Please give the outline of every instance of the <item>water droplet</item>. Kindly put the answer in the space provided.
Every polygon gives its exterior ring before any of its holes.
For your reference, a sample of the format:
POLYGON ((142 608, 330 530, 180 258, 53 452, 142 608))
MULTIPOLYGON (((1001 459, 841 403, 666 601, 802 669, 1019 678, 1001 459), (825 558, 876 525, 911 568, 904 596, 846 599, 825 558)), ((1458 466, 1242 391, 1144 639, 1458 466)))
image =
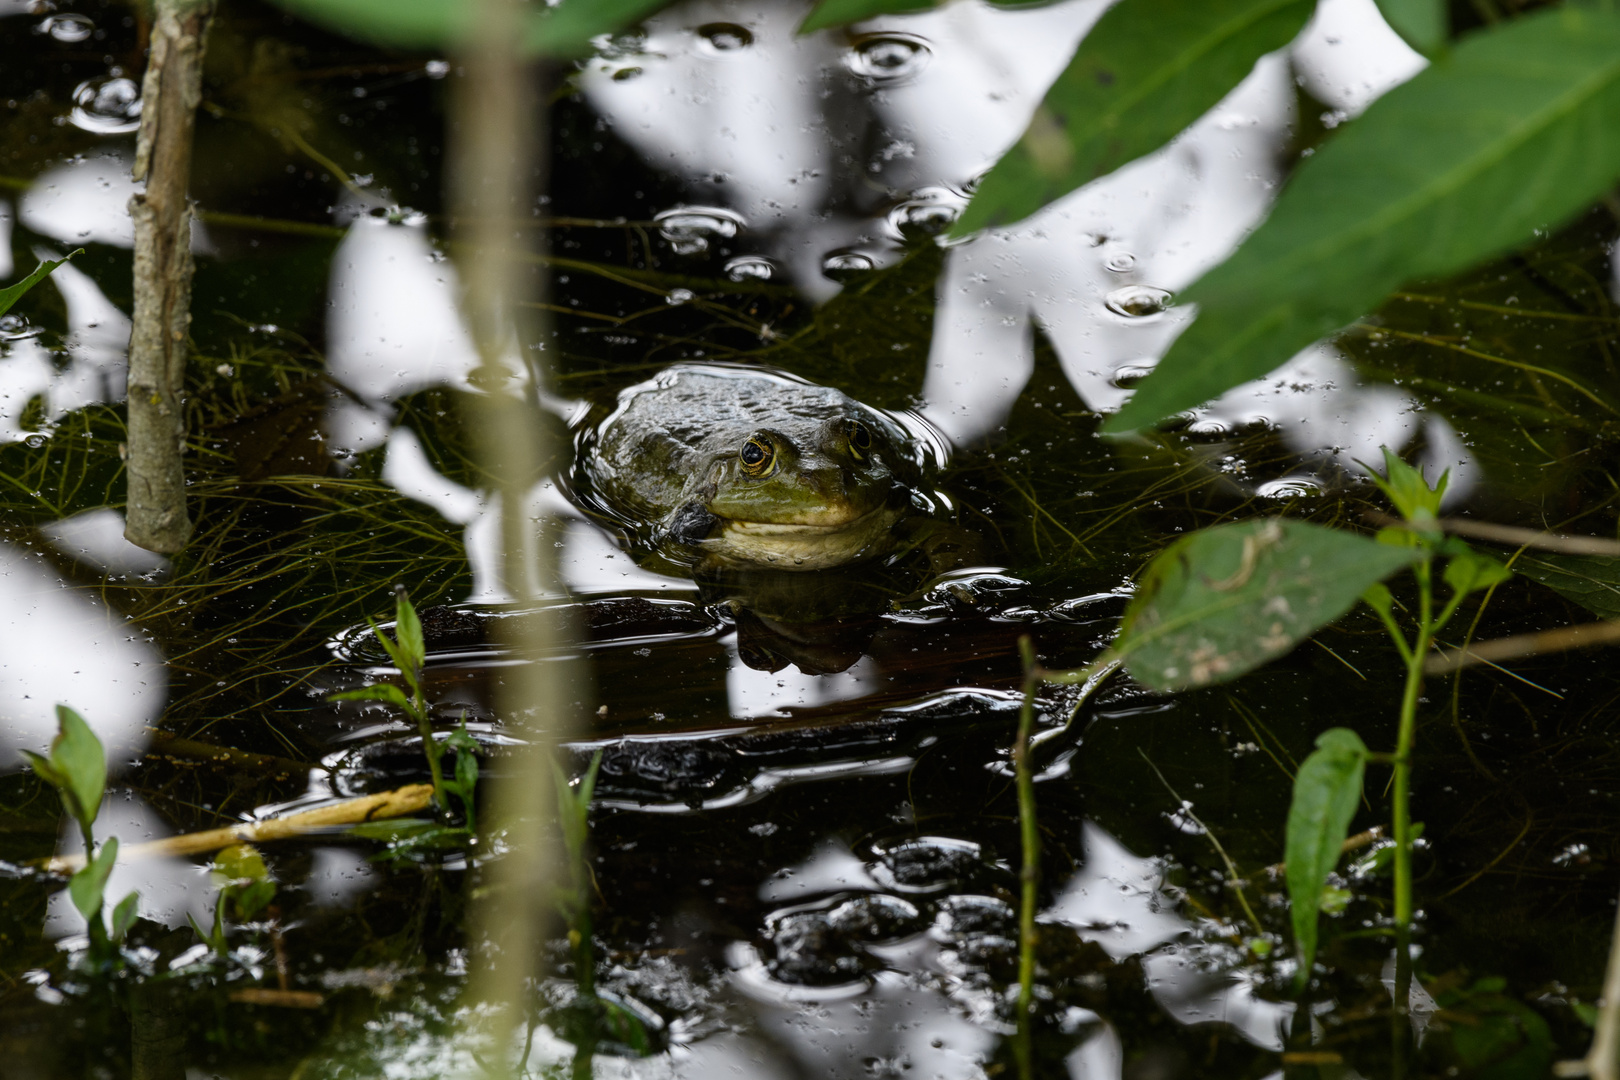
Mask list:
POLYGON ((925 40, 914 35, 886 32, 863 36, 855 41, 846 57, 846 65, 853 74, 873 86, 890 85, 915 76, 926 66, 932 54, 925 40))
POLYGON ((846 283, 876 269, 876 263, 871 256, 857 251, 842 251, 832 253, 825 257, 822 263, 822 274, 828 278, 839 283, 846 283))
POLYGON ((81 82, 72 95, 74 106, 71 112, 71 122, 81 129, 100 134, 113 134, 133 131, 138 128, 142 105, 138 83, 128 78, 103 76, 81 82))
POLYGON ((424 73, 431 79, 443 79, 450 73, 450 65, 448 61, 440 59, 428 61, 424 67, 424 73))
POLYGON ((745 27, 731 23, 716 22, 703 25, 698 28, 697 33, 709 48, 717 52, 728 52, 746 48, 754 42, 753 34, 745 27))
POLYGON ((937 236, 950 228, 960 215, 967 201, 965 196, 947 188, 926 188, 915 192, 890 210, 886 217, 890 229, 904 239, 913 239, 937 236))
POLYGON ((1114 386, 1121 389, 1129 389, 1134 387, 1150 374, 1155 366, 1152 360, 1143 360, 1126 363, 1116 367, 1110 378, 1110 383, 1114 386))
POLYGON ((1277 499, 1310 498, 1322 494, 1323 487, 1315 478, 1303 476, 1288 476, 1259 485, 1255 492, 1258 497, 1277 499))
POLYGON ((672 306, 679 306, 691 301, 695 298, 695 294, 690 290, 683 288, 677 288, 670 291, 666 296, 666 303, 672 306))
POLYGON ((0 341, 14 341, 37 336, 43 332, 43 328, 31 326, 28 321, 23 315, 16 313, 11 313, 0 317, 0 341))
POLYGON ((43 434, 36 433, 27 435, 24 441, 29 448, 38 449, 44 446, 47 441, 47 437, 43 434))
POLYGON ((1223 421, 1206 417, 1199 417, 1186 424, 1181 430, 1185 434, 1191 437, 1203 440, 1217 440, 1226 438, 1232 434, 1232 429, 1223 421))
POLYGON ((1110 272, 1121 273, 1127 273, 1133 270, 1136 264, 1136 259, 1133 254, 1126 252, 1118 252, 1109 257, 1104 264, 1110 272))
POLYGON ((708 250, 711 240, 733 238, 745 224, 744 218, 732 211, 715 207, 691 206, 672 208, 655 215, 654 220, 662 236, 678 255, 700 255, 708 250))
POLYGON ((1105 304, 1108 309, 1118 315, 1129 318, 1141 318, 1159 314, 1169 306, 1172 296, 1169 291, 1151 286, 1133 285, 1114 290, 1105 296, 1105 304))
POLYGON ((724 270, 728 278, 733 282, 756 281, 768 281, 775 275, 775 266, 769 258, 756 255, 748 255, 734 258, 726 263, 724 270))
POLYGON ((40 22, 35 29, 37 33, 48 33, 54 40, 65 43, 78 43, 90 38, 95 30, 95 23, 88 17, 74 12, 50 16, 40 22))

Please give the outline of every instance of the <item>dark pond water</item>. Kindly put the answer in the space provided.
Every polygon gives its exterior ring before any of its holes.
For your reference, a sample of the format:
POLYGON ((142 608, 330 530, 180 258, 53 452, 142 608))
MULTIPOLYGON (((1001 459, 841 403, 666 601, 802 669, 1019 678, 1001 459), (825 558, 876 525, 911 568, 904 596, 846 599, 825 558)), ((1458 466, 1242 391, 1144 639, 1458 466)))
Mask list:
MULTIPOLYGON (((1103 7, 1091 0, 1018 10, 963 0, 930 13, 797 40, 791 3, 684 3, 549 75, 552 173, 535 222, 550 224, 546 336, 558 444, 610 410, 618 392, 681 360, 767 367, 839 389, 900 419, 942 459, 928 517, 960 541, 950 564, 903 558, 750 584, 694 582, 585 511, 560 459, 535 497, 558 520, 563 580, 544 613, 579 636, 564 658, 580 719, 563 757, 575 774, 603 755, 590 829, 595 986, 629 1021, 581 1036, 578 960, 557 924, 528 1042, 530 1075, 964 1078, 1010 1074, 1020 835, 1010 765, 1025 634, 1049 667, 1084 665, 1108 643, 1142 565, 1179 534, 1222 521, 1277 513, 1354 527, 1383 504, 1361 465, 1386 445, 1452 478, 1450 510, 1497 522, 1610 537, 1616 534, 1614 218, 1602 208, 1499 265, 1398 296, 1362 326, 1160 433, 1121 442, 1094 433, 1187 318, 1167 302, 1254 226, 1298 155, 1419 64, 1363 0, 1333 0, 1313 27, 1168 149, 1074 194, 1023 225, 948 248, 936 240, 1103 7)), ((493 565, 499 514, 463 418, 473 351, 458 316, 443 200, 450 63, 353 45, 251 2, 229 4, 213 34, 198 144, 190 461, 197 539, 172 561, 122 542, 121 398, 131 292, 128 194, 144 29, 130 6, 0 2, 0 279, 81 245, 86 251, 0 323, 0 1072, 9 1077, 123 1076, 157 1044, 171 1077, 474 1076, 460 996, 482 953, 466 917, 486 872, 467 845, 418 849, 337 832, 262 846, 276 896, 213 957, 186 919, 210 926, 219 892, 202 858, 130 860, 115 869, 109 894, 143 897, 121 975, 83 971, 84 924, 38 860, 78 844, 51 791, 24 771, 18 750, 45 748, 58 700, 73 703, 107 742, 115 780, 97 828, 132 844, 425 780, 416 729, 381 705, 327 704, 326 695, 390 670, 364 629, 403 583, 426 614, 429 701, 443 736, 464 718, 495 784, 512 778, 490 689, 512 662, 491 629, 511 612, 493 565), (249 987, 304 991, 304 1009, 244 999, 249 987)), ((1352 726, 1374 747, 1393 745, 1402 668, 1375 618, 1360 611, 1271 666, 1230 685, 1166 698, 1116 678, 1076 712, 1073 689, 1040 691, 1038 1073, 1079 1078, 1391 1076, 1390 881, 1376 856, 1345 864, 1342 908, 1325 918, 1319 977, 1295 998, 1288 911, 1277 876, 1292 775, 1322 729, 1352 726), (1250 926, 1214 839, 1247 879, 1250 926)), ((1620 759, 1613 660, 1589 650, 1429 680, 1422 703, 1414 813, 1421 822, 1411 1076, 1531 1077, 1585 1052, 1614 916, 1620 759)), ((1589 621, 1594 616, 1532 579, 1554 572, 1529 553, 1475 621, 1478 639, 1589 621)), ((1601 614, 1614 572, 1564 567, 1601 614)), ((1376 766, 1355 831, 1388 823, 1376 766)))

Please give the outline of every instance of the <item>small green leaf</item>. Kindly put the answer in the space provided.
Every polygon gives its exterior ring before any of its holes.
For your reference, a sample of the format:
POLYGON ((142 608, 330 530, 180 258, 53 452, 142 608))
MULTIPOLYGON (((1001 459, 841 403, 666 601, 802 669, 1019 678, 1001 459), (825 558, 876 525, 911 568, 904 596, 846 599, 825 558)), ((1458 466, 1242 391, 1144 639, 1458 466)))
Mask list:
POLYGON ((1377 5, 1386 22, 1415 50, 1430 58, 1434 57, 1446 46, 1449 29, 1449 17, 1446 0, 1377 0, 1377 5))
POLYGON ((820 0, 798 28, 798 33, 803 34, 846 25, 884 15, 912 13, 929 10, 939 5, 944 0, 820 0))
POLYGON ((374 685, 333 694, 328 696, 327 701, 376 700, 386 702, 406 711, 411 709, 411 702, 399 688, 391 684, 372 684, 374 685))
POLYGON ((419 672, 426 664, 426 657, 424 633, 418 615, 403 587, 397 589, 395 632, 401 652, 414 670, 419 672))
POLYGON ((1167 548, 1149 565, 1125 614, 1114 651, 1124 659, 1133 677, 1151 688, 1166 691, 1201 687, 1228 681, 1288 651, 1349 609, 1369 586, 1415 560, 1417 552, 1380 545, 1359 535, 1287 519, 1266 519, 1219 526, 1195 532, 1167 548))
POLYGON ((61 791, 68 798, 70 811, 87 830, 98 815, 105 788, 106 768, 104 751, 100 740, 77 712, 65 705, 58 705, 56 709, 60 730, 51 747, 51 762, 54 768, 66 781, 61 791))
POLYGON ((42 260, 31 273, 21 281, 5 288, 0 288, 0 315, 4 315, 13 306, 27 293, 63 264, 75 256, 83 253, 84 249, 80 248, 73 251, 63 258, 55 261, 42 260))
POLYGON ((1361 600, 1380 614, 1386 617, 1392 616, 1393 608, 1393 596, 1388 587, 1380 581, 1368 587, 1361 596, 1361 600))
POLYGON ((1358 735, 1346 728, 1334 728, 1323 733, 1316 741, 1317 749, 1305 759, 1296 775, 1285 840, 1286 875, 1297 952, 1300 962, 1295 984, 1302 987, 1309 979, 1317 948, 1318 917, 1328 876, 1337 862, 1360 799, 1368 750, 1358 735))
POLYGON ((199 939, 216 952, 225 952, 225 944, 222 936, 218 938, 200 925, 192 914, 188 912, 186 917, 188 922, 199 939))
POLYGON ((380 626, 368 617, 367 621, 375 638, 413 690, 417 687, 418 673, 417 667, 410 662, 411 658, 395 640, 386 634, 380 626))
POLYGON ((247 922, 253 919, 274 899, 277 889, 276 882, 264 877, 247 885, 234 887, 231 891, 237 922, 247 922))
POLYGON ((478 762, 475 755, 465 750, 458 750, 455 765, 455 774, 456 782, 464 798, 470 798, 475 788, 479 770, 478 762))
POLYGON ((1383 447, 1385 474, 1382 478, 1375 471, 1370 474, 1372 479, 1387 496, 1397 511, 1409 524, 1431 528, 1438 515, 1449 480, 1449 470, 1444 471, 1432 488, 1420 470, 1407 463, 1388 448, 1383 447))
POLYGON ((119 844, 117 838, 113 837, 101 844, 94 857, 70 879, 68 892, 74 906, 87 921, 99 917, 106 883, 115 863, 119 844))
POLYGON ((1512 571, 1498 560, 1486 554, 1471 550, 1467 550, 1452 557, 1446 564, 1443 575, 1445 581, 1455 594, 1465 596, 1473 592, 1483 590, 1506 581, 1512 577, 1512 571))
POLYGON ((227 880, 234 881, 246 880, 253 881, 265 880, 268 876, 268 871, 260 853, 252 844, 235 844, 222 850, 214 859, 215 870, 227 880))
POLYGON ((1292 41, 1313 13, 1314 0, 1121 0, 1106 11, 1081 42, 1078 51, 1046 95, 1021 139, 987 174, 951 234, 960 237, 985 227, 1013 224, 1081 186, 1161 147, 1209 110, 1250 73, 1259 57, 1292 41))
POLYGON ((1322 914, 1335 915, 1341 913, 1348 905, 1354 895, 1348 890, 1326 885, 1322 891, 1319 902, 1319 909, 1322 914))
POLYGON ((1320 338, 1336 333, 1407 282, 1443 277, 1532 241, 1540 230, 1555 229, 1611 188, 1620 174, 1620 139, 1613 137, 1620 108, 1620 13, 1564 5, 1546 8, 1470 34, 1418 75, 1385 94, 1296 168, 1267 219, 1232 256, 1181 293, 1180 303, 1198 308, 1198 316, 1104 429, 1115 432, 1140 427, 1211 399, 1231 387, 1269 373, 1320 338))
POLYGON ((40 778, 52 786, 62 791, 64 801, 67 797, 65 790, 67 786, 67 778, 55 769, 45 757, 32 751, 22 750, 32 769, 40 778))
POLYGON ((117 904, 112 913, 110 937, 115 944, 121 943, 138 916, 139 900, 139 892, 132 891, 117 904))

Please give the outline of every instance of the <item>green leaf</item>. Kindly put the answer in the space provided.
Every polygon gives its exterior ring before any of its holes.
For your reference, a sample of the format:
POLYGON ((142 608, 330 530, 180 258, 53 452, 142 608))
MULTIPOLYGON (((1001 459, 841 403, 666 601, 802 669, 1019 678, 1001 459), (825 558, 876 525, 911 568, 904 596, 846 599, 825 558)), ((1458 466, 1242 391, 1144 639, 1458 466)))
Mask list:
POLYGON ((100 740, 76 711, 64 704, 56 707, 60 733, 52 742, 50 759, 55 771, 66 781, 61 790, 69 810, 87 830, 97 817, 105 789, 106 767, 104 751, 100 740))
POLYGON ((1449 17, 1446 0, 1377 0, 1377 5, 1386 22, 1414 49, 1432 59, 1446 46, 1449 29, 1449 17))
POLYGON ((110 938, 115 944, 122 941, 138 916, 139 896, 138 891, 131 891, 116 906, 112 912, 110 938))
POLYGON ((82 254, 84 249, 80 248, 70 253, 62 259, 53 261, 42 260, 31 273, 21 281, 5 288, 0 288, 0 315, 4 315, 27 293, 63 264, 78 254, 82 254))
POLYGON ((479 770, 477 759, 475 755, 465 750, 458 750, 455 765, 455 774, 456 782, 464 798, 470 799, 475 789, 479 770))
POLYGON ((911 13, 929 10, 939 5, 944 0, 820 0, 798 28, 798 34, 806 34, 825 29, 842 26, 883 15, 911 13))
POLYGON ((1295 778, 1293 796, 1287 820, 1285 847, 1286 875, 1296 947, 1300 962, 1295 984, 1302 986, 1308 981, 1316 953, 1318 922, 1328 876, 1338 861, 1360 798, 1368 750, 1358 735, 1346 728, 1333 728, 1318 737, 1315 751, 1303 761, 1295 778))
POLYGON ((1525 552, 1515 561, 1514 566, 1522 574, 1552 589, 1569 600, 1604 618, 1620 620, 1620 557, 1571 555, 1525 552))
POLYGON ((276 882, 266 878, 254 881, 249 885, 234 887, 232 891, 233 904, 238 922, 252 921, 274 898, 277 890, 276 882))
MULTIPOLYGON (((464 44, 473 28, 471 19, 476 8, 458 0, 275 0, 284 9, 347 36, 390 47, 410 49, 452 49, 464 44)), ((669 0, 562 0, 554 5, 534 4, 525 18, 521 46, 524 54, 572 58, 590 53, 591 38, 617 31, 663 7, 669 0)))
POLYGON ((442 827, 434 820, 415 818, 396 818, 380 821, 362 823, 351 826, 347 831, 348 835, 361 839, 388 841, 398 841, 429 832, 438 830, 442 827))
POLYGON ((1436 483, 1431 487, 1419 469, 1411 465, 1388 448, 1382 447, 1386 474, 1379 476, 1374 470, 1369 470, 1370 477, 1389 499, 1401 517, 1411 524, 1432 527, 1438 514, 1449 483, 1449 469, 1443 472, 1436 483))
POLYGON ((1470 593, 1486 589, 1510 579, 1513 575, 1511 570, 1498 560, 1484 553, 1469 550, 1453 556, 1447 563, 1443 573, 1445 581, 1455 594, 1465 596, 1470 593))
POLYGON ((1544 10, 1474 33, 1407 83, 1388 92, 1297 168, 1269 217, 1230 258, 1191 286, 1181 300, 1199 307, 1195 320, 1105 430, 1129 430, 1192 407, 1278 367, 1304 348, 1360 317, 1405 282, 1448 275, 1532 240, 1538 230, 1558 226, 1607 190, 1620 174, 1620 13, 1565 7, 1544 10))
POLYGON ((982 228, 1015 223, 1080 186, 1160 147, 1213 107, 1250 72, 1261 56, 1285 45, 1296 36, 1314 10, 1314 0, 1121 0, 1102 16, 1045 97, 1021 139, 985 177, 951 234, 960 237, 982 228))
POLYGON ((268 871, 261 854, 253 845, 244 843, 230 846, 222 850, 214 859, 214 866, 217 872, 228 881, 259 881, 268 878, 268 871))
POLYGON ((48 759, 41 755, 32 751, 22 750, 32 769, 40 778, 55 788, 62 790, 67 787, 67 779, 51 765, 48 759))
POLYGON ((69 895, 74 906, 88 922, 98 918, 106 883, 115 863, 119 844, 117 838, 113 837, 101 844, 92 859, 71 877, 69 884, 69 895))
POLYGON ((410 659, 399 643, 385 633, 379 625, 368 617, 367 622, 371 629, 374 637, 384 650, 394 665, 414 688, 416 683, 416 668, 410 663, 410 659))
POLYGON ((1114 651, 1124 658, 1132 676, 1149 687, 1166 691, 1206 686, 1230 680, 1286 652, 1349 609, 1369 586, 1415 560, 1417 551, 1390 547, 1354 534, 1287 519, 1266 519, 1218 526, 1193 533, 1165 549, 1145 571, 1136 594, 1126 610, 1114 651))
POLYGON ((377 700, 387 702, 409 712, 411 705, 410 701, 399 688, 391 684, 372 684, 374 685, 329 695, 327 701, 368 700, 377 700))
POLYGON ((399 587, 396 598, 396 620, 395 633, 402 654, 410 662, 413 670, 419 672, 426 662, 424 633, 417 613, 404 589, 399 587))
POLYGON ((1393 613, 1393 596, 1387 586, 1380 582, 1368 587, 1359 598, 1381 615, 1388 617, 1393 613))

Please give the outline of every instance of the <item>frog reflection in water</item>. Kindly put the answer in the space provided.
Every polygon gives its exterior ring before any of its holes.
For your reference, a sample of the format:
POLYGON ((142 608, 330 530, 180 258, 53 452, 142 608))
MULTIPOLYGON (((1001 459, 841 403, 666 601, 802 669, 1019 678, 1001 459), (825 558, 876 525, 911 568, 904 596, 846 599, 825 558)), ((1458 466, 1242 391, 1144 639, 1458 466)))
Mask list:
POLYGON ((909 590, 896 569, 915 551, 937 571, 939 561, 960 562, 963 542, 927 516, 941 500, 922 486, 933 465, 932 450, 893 419, 837 390, 761 369, 683 363, 621 393, 613 413, 582 433, 576 478, 594 507, 628 530, 643 553, 692 573, 711 602, 726 605, 737 619, 742 653, 751 664, 775 670, 791 660, 807 671, 836 671, 853 663, 887 601, 909 590))

